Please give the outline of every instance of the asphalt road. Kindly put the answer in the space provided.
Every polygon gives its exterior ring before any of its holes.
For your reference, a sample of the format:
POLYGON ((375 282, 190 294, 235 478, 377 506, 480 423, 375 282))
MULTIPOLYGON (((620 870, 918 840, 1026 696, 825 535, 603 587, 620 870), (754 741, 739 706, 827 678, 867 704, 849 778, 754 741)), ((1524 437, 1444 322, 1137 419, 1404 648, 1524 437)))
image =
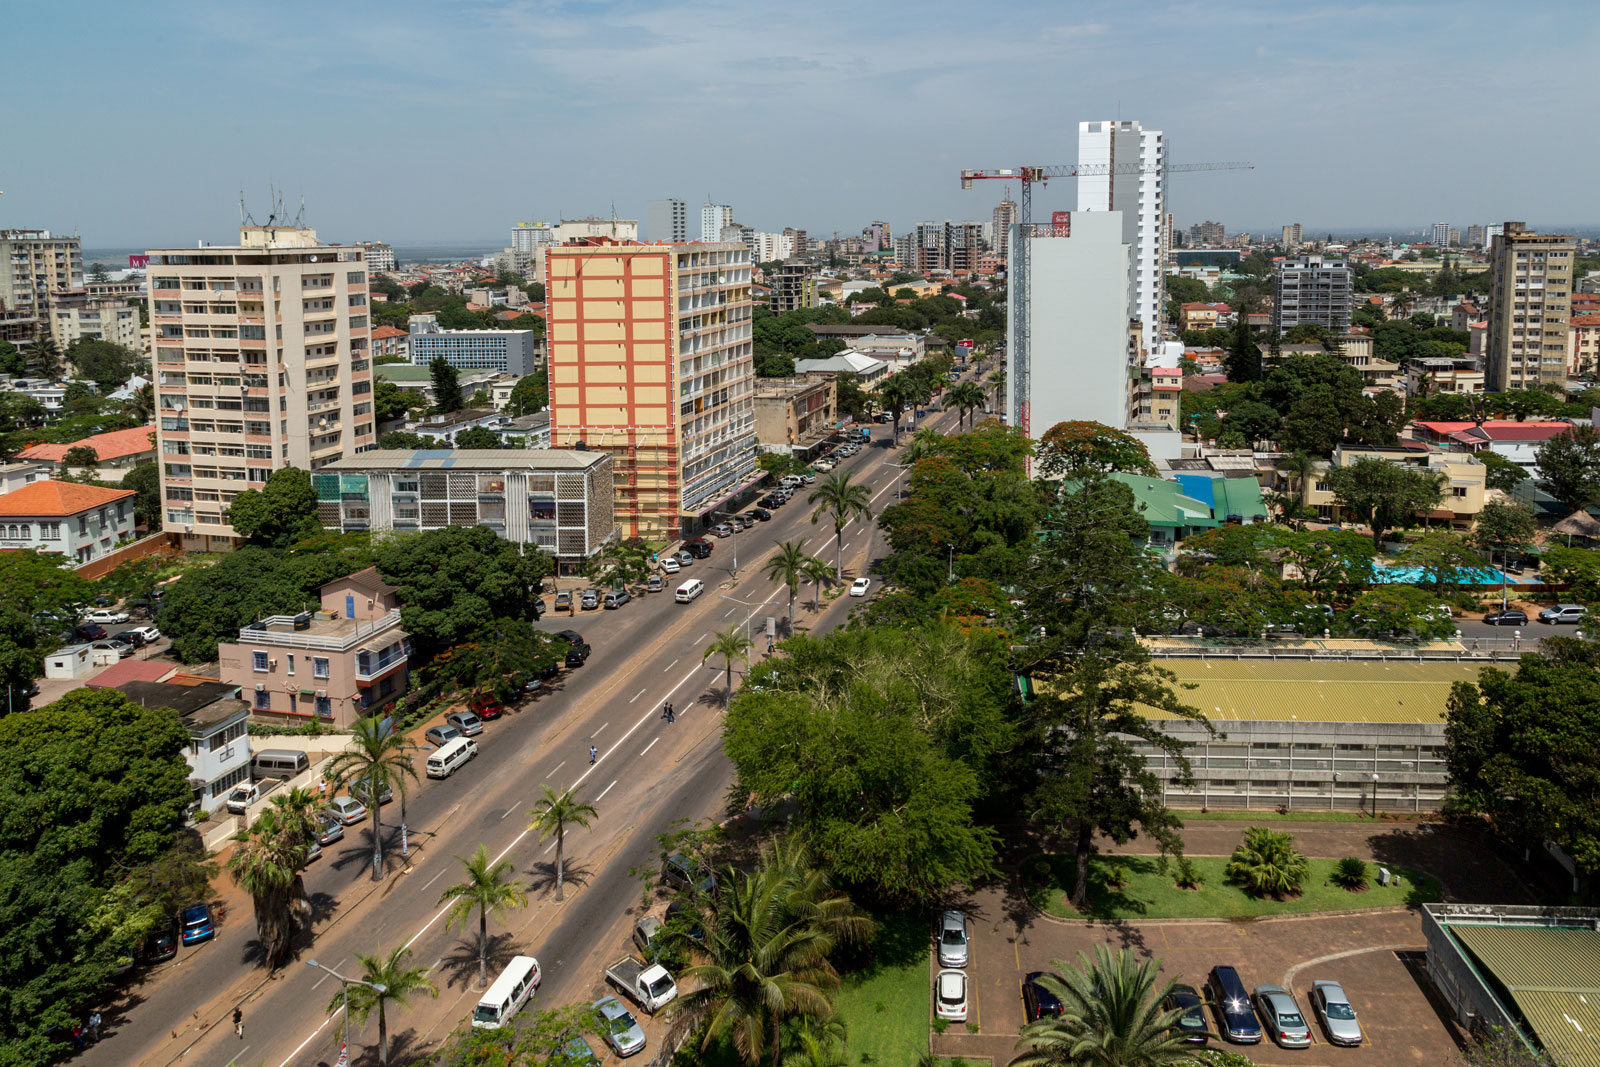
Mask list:
MULTIPOLYGON (((715 817, 721 813, 732 773, 720 746, 720 715, 726 696, 720 659, 701 663, 714 630, 748 621, 761 654, 765 618, 785 616, 786 593, 760 573, 760 563, 778 541, 804 537, 806 550, 832 561, 831 523, 811 524, 803 493, 736 538, 740 572, 733 578, 733 538, 717 541, 713 555, 682 572, 706 581, 707 593, 691 605, 676 605, 668 592, 640 596, 620 610, 545 616, 542 629, 577 629, 595 649, 585 665, 565 672, 536 699, 485 727, 478 758, 446 780, 419 779, 407 799, 408 858, 399 858, 398 803, 383 808, 388 872, 383 883, 370 882, 370 829, 353 827, 306 872, 306 886, 316 908, 312 944, 271 980, 258 964, 249 906, 230 912, 217 940, 189 949, 130 984, 126 1002, 106 1011, 103 1040, 79 1057, 86 1064, 256 1064, 295 1067, 334 1062, 338 1054, 337 1028, 327 1009, 339 983, 302 962, 312 957, 348 976, 360 972, 354 957, 408 945, 415 965, 430 966, 441 996, 396 1013, 388 1022, 393 1052, 434 1046, 468 1015, 476 1001, 476 923, 446 931, 438 898, 459 876, 461 858, 483 843, 533 885, 528 908, 489 921, 493 955, 535 954, 545 975, 537 1002, 550 1007, 600 995, 604 958, 620 955, 643 887, 632 871, 657 862, 656 837, 681 820, 715 817), (566 900, 554 901, 552 845, 526 828, 543 783, 573 788, 600 811, 592 829, 569 832, 566 900), (236 1005, 243 1011, 244 1037, 236 1037, 229 1020, 236 1005), (659 713, 670 698, 678 720, 669 726, 659 713), (599 749, 598 763, 589 765, 589 744, 599 749)), ((874 513, 893 500, 899 452, 887 446, 888 427, 874 427, 874 444, 841 466, 872 486, 874 513)), ((847 578, 864 573, 881 548, 875 525, 856 523, 843 533, 847 578)), ((842 596, 817 616, 797 609, 797 625, 817 632, 839 624, 860 601, 842 596)), ((355 1033, 356 1055, 377 1037, 374 1019, 355 1033)), ((921 422, 953 430, 956 413, 938 411, 921 422)), ((420 776, 426 745, 415 761, 420 776)))

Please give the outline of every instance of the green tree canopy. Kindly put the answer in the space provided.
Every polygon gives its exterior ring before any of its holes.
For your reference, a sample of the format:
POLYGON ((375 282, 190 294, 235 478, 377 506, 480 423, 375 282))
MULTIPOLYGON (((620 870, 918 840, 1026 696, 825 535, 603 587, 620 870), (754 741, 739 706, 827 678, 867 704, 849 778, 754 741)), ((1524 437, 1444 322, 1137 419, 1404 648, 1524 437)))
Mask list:
POLYGON ((140 353, 124 346, 104 340, 80 338, 68 346, 66 357, 77 369, 79 375, 94 382, 103 393, 108 393, 126 383, 136 372, 143 360, 140 353))
POLYGON ((294 466, 273 470, 262 490, 246 490, 238 494, 229 506, 226 517, 237 533, 254 543, 268 547, 283 548, 319 529, 316 495, 307 472, 294 466))
POLYGON ((508 413, 517 417, 537 413, 545 409, 548 403, 546 372, 541 370, 520 378, 512 389, 507 408, 508 413))
POLYGON ((488 428, 480 426, 475 426, 456 434, 455 447, 459 449, 470 450, 492 450, 502 448, 502 442, 498 434, 488 428))
POLYGON ((1489 501, 1477 517, 1472 534, 1473 543, 1486 550, 1501 552, 1522 551, 1533 543, 1537 525, 1533 511, 1526 506, 1516 502, 1489 501))
POLYGON ((1529 476, 1527 471, 1522 465, 1504 457, 1488 448, 1474 454, 1476 458, 1486 467, 1486 488, 1512 493, 1529 476))
POLYGON ((1600 432, 1589 426, 1577 426, 1549 439, 1536 452, 1536 486, 1556 499, 1569 511, 1585 507, 1600 500, 1600 432))
POLYGON ((376 378, 373 395, 374 399, 374 413, 379 424, 405 418, 415 409, 426 406, 425 400, 420 394, 402 389, 391 381, 381 378, 376 378))
POLYGON ((1423 469, 1409 468, 1380 458, 1367 456, 1359 458, 1347 466, 1329 468, 1324 478, 1336 501, 1348 516, 1369 526, 1375 546, 1381 547, 1383 533, 1396 527, 1410 524, 1417 515, 1437 507, 1442 498, 1442 475, 1423 469))
POLYGON ((442 356, 434 359, 429 366, 434 400, 433 411, 443 413, 457 411, 463 407, 463 400, 459 384, 459 376, 456 369, 442 356))
POLYGON ((1054 425, 1041 436, 1039 448, 1039 468, 1042 476, 1074 479, 1094 471, 1122 471, 1153 476, 1157 473, 1145 445, 1126 432, 1094 421, 1068 421, 1054 425))

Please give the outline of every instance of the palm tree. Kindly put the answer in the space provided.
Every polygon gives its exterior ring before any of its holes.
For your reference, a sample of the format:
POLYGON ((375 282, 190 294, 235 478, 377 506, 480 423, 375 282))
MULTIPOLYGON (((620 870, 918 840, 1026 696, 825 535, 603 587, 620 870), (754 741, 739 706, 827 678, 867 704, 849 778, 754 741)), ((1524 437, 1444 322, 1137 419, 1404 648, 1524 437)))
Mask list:
POLYGON ((498 914, 513 907, 520 908, 527 905, 527 888, 511 878, 514 868, 509 860, 491 861, 486 845, 480 844, 472 856, 461 861, 467 876, 466 880, 446 889, 440 899, 440 903, 453 902, 446 918, 447 930, 459 922, 464 928, 476 908, 479 920, 480 987, 487 985, 487 918, 490 913, 498 914))
POLYGON ((740 626, 733 625, 717 633, 713 642, 704 650, 702 663, 714 656, 721 655, 725 662, 726 684, 731 697, 731 666, 734 659, 740 659, 748 665, 748 654, 754 645, 751 640, 740 626))
POLYGON ((946 446, 945 435, 932 426, 924 425, 915 430, 911 442, 901 457, 905 465, 911 465, 922 459, 941 454, 946 446))
POLYGON ((555 900, 563 900, 564 834, 568 825, 588 827, 591 818, 597 817, 597 810, 593 805, 577 801, 571 788, 559 794, 546 783, 543 788, 543 798, 535 805, 534 818, 529 828, 538 832, 541 841, 548 835, 555 835, 555 900))
POLYGON ((273 971, 288 960, 295 935, 309 922, 311 911, 300 873, 307 861, 315 833, 314 798, 309 790, 297 789, 277 798, 257 819, 254 825, 236 835, 237 846, 226 867, 251 897, 264 963, 273 971))
POLYGON ((1227 877, 1240 879, 1251 894, 1281 898, 1297 894, 1309 872, 1308 860, 1292 847, 1292 834, 1264 827, 1251 827, 1246 829, 1244 841, 1233 853, 1225 870, 1227 877))
POLYGON ((806 562, 812 558, 805 553, 799 539, 780 543, 776 554, 766 564, 766 577, 770 580, 781 581, 788 588, 788 619, 790 636, 794 631, 794 606, 798 588, 806 573, 806 562))
POLYGON ((898 375, 890 378, 879 387, 878 396, 885 409, 891 413, 892 441, 897 446, 900 426, 899 418, 901 413, 910 399, 911 391, 911 384, 898 375))
POLYGON ((1007 380, 1006 371, 1002 368, 993 372, 987 377, 993 392, 995 405, 1000 407, 1000 399, 1003 395, 1007 380))
POLYGON ((1307 506, 1307 495, 1318 472, 1318 459, 1301 449, 1292 454, 1287 463, 1286 471, 1295 485, 1299 508, 1303 511, 1307 506))
POLYGON ((1173 1028, 1184 1009, 1162 1010, 1161 1001, 1176 983, 1171 980, 1155 991, 1158 962, 1152 959, 1138 960, 1125 948, 1113 954, 1106 945, 1097 945, 1093 962, 1081 953, 1079 967, 1064 966, 1064 961, 1054 961, 1059 973, 1046 972, 1037 981, 1060 999, 1063 1011, 1059 1017, 1042 1019, 1024 1027, 1017 1047, 1029 1049, 1011 1061, 1012 1067, 1037 1067, 1041 1065, 1091 1065, 1095 1067, 1155 1067, 1193 1063, 1192 1050, 1182 1033, 1173 1028))
POLYGON ((1415 298, 1409 290, 1404 289, 1393 295, 1390 304, 1391 318, 1405 318, 1415 306, 1415 298))
MULTIPOLYGON (((361 968, 360 981, 367 985, 349 984, 347 1002, 344 989, 334 993, 326 1010, 330 1014, 337 1012, 347 1003, 350 1016, 363 1026, 375 1009, 378 1017, 378 1060, 381 1067, 388 1067, 388 1044, 386 1010, 390 1003, 403 1007, 413 995, 424 992, 437 999, 438 990, 428 976, 428 969, 406 966, 412 951, 402 946, 391 951, 387 957, 378 954, 357 955, 357 961, 361 968), (381 992, 371 986, 383 986, 381 992)), ((341 1025, 347 1033, 349 1023, 346 1019, 341 1025)))
POLYGON ((833 472, 809 494, 807 502, 816 506, 809 519, 815 525, 824 513, 831 513, 835 533, 836 549, 835 577, 842 578, 842 531, 852 518, 871 518, 870 489, 864 484, 854 482, 850 473, 833 472))
POLYGON ((958 408, 959 420, 959 427, 964 430, 968 414, 974 410, 986 406, 987 396, 985 391, 977 382, 960 382, 946 393, 945 403, 947 407, 953 405, 958 408))
POLYGON ((805 579, 811 581, 814 587, 814 606, 820 607, 820 588, 833 579, 833 569, 818 557, 809 557, 805 564, 805 579))
POLYGON ((375 881, 383 878, 380 798, 385 791, 392 789, 405 804, 406 779, 418 780, 410 757, 414 748, 387 720, 371 716, 358 719, 353 726, 350 746, 330 761, 325 776, 336 790, 360 781, 364 788, 372 822, 373 861, 372 876, 375 881))
POLYGON ((52 336, 47 333, 34 342, 30 354, 37 366, 39 375, 46 380, 52 381, 58 377, 61 371, 61 350, 52 336))
POLYGON ((124 404, 124 413, 129 417, 136 420, 139 425, 148 424, 154 417, 154 402, 153 385, 148 384, 138 388, 124 404))

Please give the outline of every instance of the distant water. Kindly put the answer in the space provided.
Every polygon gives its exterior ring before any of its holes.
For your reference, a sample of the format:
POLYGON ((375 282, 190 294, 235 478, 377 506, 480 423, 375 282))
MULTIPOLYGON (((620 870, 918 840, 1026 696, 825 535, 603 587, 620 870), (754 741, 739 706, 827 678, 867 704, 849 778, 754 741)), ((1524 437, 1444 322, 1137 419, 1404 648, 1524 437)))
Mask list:
MULTIPOLYGON (((395 245, 395 255, 399 264, 431 264, 470 261, 475 262, 502 250, 506 243, 467 243, 395 245)), ((144 255, 152 245, 138 248, 84 248, 83 261, 86 267, 96 263, 104 264, 110 270, 127 269, 129 255, 144 255)))

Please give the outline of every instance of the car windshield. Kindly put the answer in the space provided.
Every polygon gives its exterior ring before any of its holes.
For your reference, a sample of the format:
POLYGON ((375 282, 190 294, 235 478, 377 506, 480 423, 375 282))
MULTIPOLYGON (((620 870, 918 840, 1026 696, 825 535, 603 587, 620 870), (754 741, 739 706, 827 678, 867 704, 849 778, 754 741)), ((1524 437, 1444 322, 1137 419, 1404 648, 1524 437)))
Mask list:
POLYGON ((1202 1010, 1197 1006, 1189 1009, 1179 1020, 1179 1025, 1188 1029, 1204 1029, 1207 1025, 1202 1010))
POLYGON ((193 908, 186 911, 183 916, 184 923, 188 926, 194 926, 203 925, 207 920, 207 915, 204 908, 193 908))
POLYGON ((653 998, 663 996, 673 987, 673 983, 670 977, 663 977, 648 985, 648 991, 653 998))
POLYGON ((1356 1016, 1356 1012, 1346 1003, 1330 1001, 1325 1004, 1325 1013, 1328 1018, 1339 1020, 1353 1020, 1356 1016))
POLYGON ((960 945, 965 943, 966 939, 964 931, 958 928, 946 928, 943 933, 943 943, 950 945, 960 945))
POLYGON ((625 1010, 610 1018, 611 1031, 615 1034, 621 1034, 637 1026, 636 1021, 630 1013, 625 1010))
POLYGON ((478 1022, 498 1024, 500 1021, 500 1014, 497 1007, 480 1005, 475 1009, 473 1017, 474 1021, 478 1022))

